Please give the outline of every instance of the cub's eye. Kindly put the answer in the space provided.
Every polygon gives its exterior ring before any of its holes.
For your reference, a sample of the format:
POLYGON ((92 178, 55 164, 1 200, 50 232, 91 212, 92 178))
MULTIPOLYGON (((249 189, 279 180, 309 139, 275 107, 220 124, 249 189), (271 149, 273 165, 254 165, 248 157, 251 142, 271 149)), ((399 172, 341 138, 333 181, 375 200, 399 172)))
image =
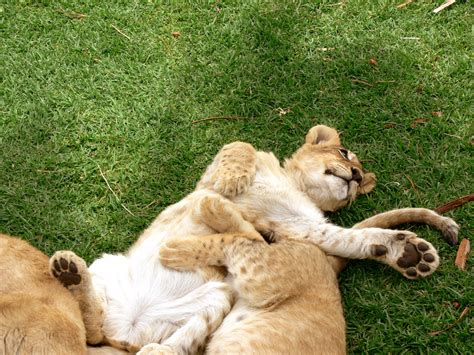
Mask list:
POLYGON ((339 149, 338 150, 340 154, 344 159, 349 160, 348 152, 349 151, 343 148, 339 149))

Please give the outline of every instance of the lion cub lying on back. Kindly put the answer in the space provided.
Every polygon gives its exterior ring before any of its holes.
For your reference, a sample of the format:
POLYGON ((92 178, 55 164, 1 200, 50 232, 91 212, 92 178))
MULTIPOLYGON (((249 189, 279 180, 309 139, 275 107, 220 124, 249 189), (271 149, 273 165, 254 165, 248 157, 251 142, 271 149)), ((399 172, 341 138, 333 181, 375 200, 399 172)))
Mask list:
MULTIPOLYGON (((321 353, 345 354, 345 325, 338 286, 337 277, 341 264, 327 256, 309 240, 289 234, 278 235, 279 226, 271 226, 278 234, 271 236, 277 243, 269 244, 259 238, 257 231, 249 232, 238 210, 243 204, 238 202, 235 207, 212 204, 206 210, 208 215, 202 217, 214 230, 224 233, 201 237, 179 237, 166 242, 160 251, 162 264, 181 270, 192 270, 197 267, 212 266, 226 266, 233 279, 233 285, 238 294, 238 302, 221 326, 211 338, 207 348, 208 354, 238 353, 251 354, 321 353)), ((267 196, 258 185, 261 166, 257 153, 247 144, 235 143, 223 149, 208 170, 201 184, 213 184, 218 189, 237 200, 240 193, 254 194, 253 199, 261 202, 260 196, 277 200, 283 196, 267 196), (245 175, 243 180, 240 172, 257 170, 254 182, 245 175)), ((457 224, 426 209, 402 209, 375 216, 355 226, 359 228, 382 226, 388 227, 400 223, 412 221, 424 221, 441 229, 446 238, 454 243, 457 233, 457 224)), ((431 271, 435 256, 425 242, 412 239, 414 243, 405 245, 402 257, 398 259, 397 265, 410 279, 431 271)), ((353 155, 339 146, 339 142, 335 139, 334 144, 312 149, 313 156, 306 158, 320 160, 334 149, 346 160, 354 160, 353 167, 337 166, 337 160, 331 157, 324 173, 350 176, 359 174, 359 166, 353 155)), ((333 190, 320 202, 328 209, 338 208, 343 204, 333 197, 339 193, 333 190)), ((351 191, 351 180, 340 187, 340 195, 345 196, 346 190, 351 191)), ((384 255, 387 251, 384 247, 374 246, 374 255, 384 255)), ((272 209, 278 202, 271 204, 263 200, 264 208, 272 209)), ((336 137, 336 132, 324 128, 326 140, 331 133, 336 137)), ((265 230, 265 225, 255 219, 254 224, 265 230)), ((284 169, 290 169, 293 162, 289 161, 284 169)), ((145 348, 153 353, 154 346, 150 345, 145 348)))
MULTIPOLYGON (((341 147, 337 133, 328 127, 318 126, 309 131, 305 143, 286 164, 284 170, 272 154, 245 149, 231 152, 225 147, 206 172, 197 190, 163 211, 126 254, 106 255, 92 263, 88 271, 84 262, 71 252, 58 252, 51 260, 51 272, 59 279, 71 279, 71 275, 80 276, 66 285, 80 301, 89 338, 102 339, 106 343, 133 351, 173 351, 179 353, 192 353, 205 344, 206 339, 219 325, 233 303, 233 293, 229 283, 217 281, 206 282, 218 276, 214 268, 204 268, 201 273, 177 272, 163 266, 159 261, 158 252, 163 243, 178 235, 204 236, 218 232, 243 232, 246 236, 262 242, 262 238, 248 221, 252 222, 258 230, 266 234, 273 232, 275 240, 294 238, 318 245, 325 252, 349 258, 372 258, 387 263, 410 278, 429 275, 438 266, 438 256, 433 247, 412 233, 375 228, 347 229, 330 224, 324 219, 322 211, 335 209, 345 206, 359 194, 368 192, 376 184, 373 174, 363 172, 360 164, 353 154, 341 147), (66 268, 55 268, 56 262, 64 260, 66 268), (232 198, 232 202, 216 192, 216 188, 232 198), (237 176, 227 173, 239 166, 237 176), (242 192, 233 198, 233 191, 242 192)), ((449 219, 430 214, 418 216, 423 222, 427 217, 445 231, 457 226, 449 219)), ((416 219, 418 215, 410 215, 407 221, 416 219)))

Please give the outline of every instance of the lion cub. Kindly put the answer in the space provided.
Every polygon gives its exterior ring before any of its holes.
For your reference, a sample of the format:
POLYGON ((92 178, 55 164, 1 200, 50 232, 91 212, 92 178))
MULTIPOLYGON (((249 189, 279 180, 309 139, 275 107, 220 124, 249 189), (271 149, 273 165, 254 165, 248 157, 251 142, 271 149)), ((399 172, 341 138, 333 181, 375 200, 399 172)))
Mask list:
MULTIPOLYGON (((272 229, 271 239, 278 242, 269 244, 258 237, 257 230, 250 232, 237 209, 242 205, 242 200, 232 207, 209 201, 202 217, 214 230, 224 233, 200 237, 179 237, 167 241, 160 250, 162 264, 181 270, 190 270, 206 266, 225 266, 230 274, 233 285, 238 294, 238 301, 219 329, 212 336, 206 350, 208 354, 240 353, 247 354, 283 354, 295 352, 305 354, 344 354, 346 350, 345 341, 345 324, 337 280, 337 274, 345 262, 326 255, 312 242, 310 237, 296 237, 299 229, 297 215, 282 225, 266 225, 256 217, 253 221, 264 233, 272 229), (288 225, 289 221, 297 224, 293 227, 288 225), (286 228, 294 228, 294 235, 286 228)), ((275 208, 281 215, 281 197, 292 198, 291 194, 276 195, 266 194, 263 186, 259 184, 259 173, 262 174, 262 160, 272 160, 272 156, 263 156, 244 143, 234 143, 223 148, 201 181, 201 185, 214 185, 214 189, 236 200, 240 194, 253 194, 254 201, 259 201, 268 216, 275 208)), ((305 159, 314 159, 310 167, 324 166, 324 174, 331 175, 346 181, 347 186, 340 184, 338 189, 330 191, 324 196, 324 179, 319 179, 317 188, 313 183, 313 201, 324 210, 337 209, 355 197, 361 189, 367 189, 369 185, 363 184, 358 162, 352 154, 340 146, 335 131, 318 126, 317 130, 324 134, 324 141, 334 138, 333 143, 314 149, 306 147, 306 152, 295 161, 287 161, 285 169, 305 169, 296 165, 305 159), (352 164, 345 164, 331 156, 331 150, 346 160, 353 160, 352 164), (342 202, 333 196, 343 196, 342 202)), ((407 222, 423 222, 438 227, 449 242, 455 243, 458 229, 457 225, 451 220, 426 209, 402 209, 379 214, 358 224, 353 228, 388 227, 407 222)), ((409 279, 432 272, 436 256, 426 242, 408 236, 409 241, 403 248, 404 252, 395 263, 409 279)), ((374 257, 385 255, 389 251, 384 246, 375 245, 372 251, 374 257)), ((341 234, 331 239, 332 244, 345 237, 341 234)), ((153 354, 154 345, 148 345, 146 354, 153 354)), ((306 172, 302 172, 295 177, 304 181, 306 172)), ((310 131, 308 142, 314 141, 310 131)), ((327 188, 338 186, 328 182, 327 188)), ((274 164, 274 171, 278 173, 280 169, 274 164)), ((242 215, 247 211, 241 208, 242 215)))
MULTIPOLYGON (((316 126, 308 133, 305 143, 282 168, 273 153, 256 152, 251 146, 241 143, 224 148, 207 170, 197 189, 177 203, 166 208, 144 232, 133 246, 125 254, 103 255, 86 270, 84 261, 71 252, 58 252, 50 259, 51 271, 59 279, 76 275, 77 284, 64 283, 81 302, 88 334, 116 347, 144 354, 154 352, 194 353, 205 344, 207 337, 217 329, 232 307, 234 295, 229 282, 223 282, 215 268, 203 268, 198 272, 179 272, 166 267, 174 264, 163 255, 160 263, 158 250, 164 245, 173 249, 166 243, 178 236, 205 236, 219 232, 242 233, 260 243, 265 243, 256 229, 266 235, 273 234, 273 240, 297 239, 300 246, 314 244, 326 253, 349 258, 370 258, 386 263, 410 278, 424 277, 434 272, 440 260, 432 245, 410 232, 375 228, 347 229, 328 223, 322 212, 344 207, 359 194, 369 192, 375 185, 374 175, 363 171, 360 163, 354 155, 341 146, 336 131, 324 126, 316 126), (54 263, 62 258, 66 261, 66 267, 58 270, 54 263), (223 217, 212 216, 212 212, 224 211, 223 217), (73 270, 71 264, 82 266, 73 270)), ((456 225, 452 221, 434 214, 448 226, 456 225)))
POLYGON ((69 291, 64 288, 60 283, 49 274, 49 262, 48 257, 24 241, 0 233, 0 354, 86 354, 86 333, 79 306, 69 291))

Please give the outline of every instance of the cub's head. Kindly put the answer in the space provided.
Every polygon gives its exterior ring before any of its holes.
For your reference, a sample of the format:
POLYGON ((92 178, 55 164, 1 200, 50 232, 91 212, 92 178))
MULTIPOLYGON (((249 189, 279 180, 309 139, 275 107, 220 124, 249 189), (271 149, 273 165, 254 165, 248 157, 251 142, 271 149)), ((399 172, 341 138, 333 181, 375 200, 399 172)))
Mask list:
POLYGON ((341 146, 339 135, 335 129, 321 125, 312 128, 306 136, 304 145, 296 151, 291 158, 286 160, 284 167, 295 179, 300 189, 309 195, 315 204, 324 211, 334 211, 345 206, 354 200, 358 195, 368 193, 375 187, 376 181, 375 174, 364 172, 360 162, 354 153, 341 146))

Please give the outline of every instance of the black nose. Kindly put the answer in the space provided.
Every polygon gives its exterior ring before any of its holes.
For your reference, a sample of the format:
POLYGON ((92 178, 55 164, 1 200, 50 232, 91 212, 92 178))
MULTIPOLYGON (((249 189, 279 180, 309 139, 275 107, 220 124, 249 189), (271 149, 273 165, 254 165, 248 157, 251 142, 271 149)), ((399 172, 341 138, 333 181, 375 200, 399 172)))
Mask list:
POLYGON ((351 168, 352 176, 352 180, 357 181, 355 182, 360 183, 362 181, 362 177, 360 169, 353 167, 351 168))

